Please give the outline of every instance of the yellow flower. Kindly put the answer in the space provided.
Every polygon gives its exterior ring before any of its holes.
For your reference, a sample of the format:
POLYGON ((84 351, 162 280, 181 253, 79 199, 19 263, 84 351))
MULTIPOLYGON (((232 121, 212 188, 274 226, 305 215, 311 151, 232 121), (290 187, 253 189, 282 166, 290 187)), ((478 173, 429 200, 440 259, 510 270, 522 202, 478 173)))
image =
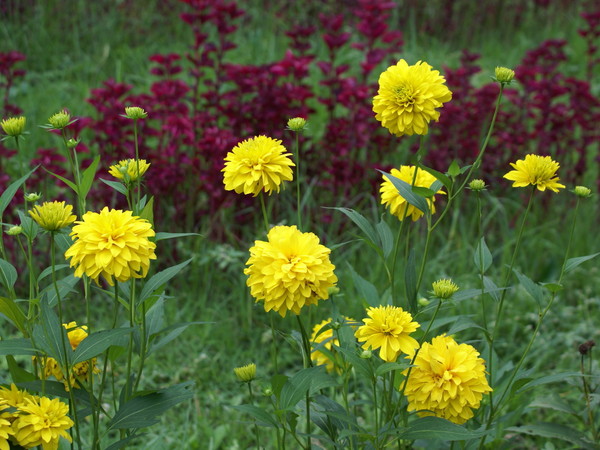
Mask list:
POLYGON ((72 214, 72 205, 66 205, 64 201, 61 202, 56 201, 52 202, 45 202, 41 205, 35 205, 32 210, 28 211, 29 215, 34 219, 37 224, 46 230, 51 231, 56 231, 70 225, 76 220, 76 216, 72 214))
MULTIPOLYGON (((414 222, 424 215, 422 211, 407 202, 387 176, 383 175, 384 181, 380 187, 381 199, 382 204, 389 207, 392 214, 402 221, 406 217, 411 217, 414 222)), ((400 166, 400 169, 392 169, 390 173, 393 176, 407 183, 412 185, 415 172, 415 166, 400 166)), ((413 186, 428 188, 436 181, 435 177, 426 171, 419 169, 413 186)), ((432 214, 436 213, 434 204, 435 197, 429 197, 427 201, 432 214)), ((437 194, 443 194, 442 190, 438 190, 437 194)))
POLYGON ((445 85, 445 78, 441 75, 428 64, 420 61, 410 67, 405 60, 401 59, 396 65, 390 67, 380 75, 378 93, 373 100, 373 110, 376 114, 376 119, 380 121, 384 127, 397 136, 418 134, 425 135, 428 131, 428 124, 431 120, 438 121, 440 113, 435 109, 441 107, 452 98, 452 93, 445 85))
POLYGON ((138 119, 142 119, 147 118, 148 114, 143 108, 135 106, 131 106, 133 107, 126 107, 125 110, 125 115, 127 118, 136 120, 138 119))
MULTIPOLYGON (((13 435, 13 431, 11 419, 14 416, 10 413, 0 412, 0 446, 0 450, 10 450, 11 447, 9 442, 9 438, 13 435)), ((3 407, 0 403, 0 411, 1 411, 3 407)))
POLYGON ((460 288, 450 279, 441 279, 436 281, 432 284, 433 294, 440 299, 448 299, 452 297, 460 288))
POLYGON ((328 289, 336 284, 337 278, 334 272, 335 267, 329 260, 330 249, 320 244, 319 238, 314 233, 301 233, 296 226, 276 226, 270 230, 267 237, 268 241, 255 241, 255 245, 250 250, 250 257, 246 263, 247 267, 244 272, 248 277, 247 284, 251 290, 251 294, 257 301, 264 301, 265 311, 275 310, 284 318, 288 310, 298 315, 302 307, 317 304, 320 299, 326 300, 329 296, 328 289))
POLYGON ((400 353, 412 353, 418 346, 418 342, 409 335, 421 326, 417 322, 413 322, 411 314, 399 307, 389 306, 369 307, 367 311, 368 318, 363 319, 364 325, 360 326, 355 334, 359 342, 363 342, 362 349, 379 349, 379 355, 382 360, 389 362, 395 362, 400 353))
MULTIPOLYGON (((312 349, 311 358, 318 365, 325 365, 328 372, 333 372, 336 366, 335 357, 336 352, 333 346, 339 346, 339 340, 334 337, 334 330, 332 326, 332 319, 328 318, 313 327, 311 338, 312 349), (326 352, 321 351, 321 349, 326 349, 326 352)), ((355 322, 355 320, 344 316, 344 322, 349 323, 355 322)))
POLYGON ((292 167, 296 165, 289 159, 290 153, 286 153, 285 147, 281 144, 281 140, 274 139, 264 136, 258 136, 241 142, 228 153, 225 159, 225 165, 223 169, 225 189, 234 191, 238 193, 257 195, 263 190, 270 195, 274 191, 279 192, 281 183, 293 179, 292 167))
POLYGON ((11 407, 19 408, 26 403, 26 399, 33 399, 33 396, 26 391, 19 390, 14 383, 10 385, 10 389, 4 387, 0 387, 0 401, 4 401, 6 406, 7 405, 11 407))
POLYGON ((513 181, 513 187, 525 187, 529 185, 536 185, 538 190, 543 191, 547 189, 557 192, 562 188, 565 188, 565 185, 558 183, 559 179, 556 175, 556 172, 560 166, 558 162, 553 161, 550 156, 541 156, 530 154, 525 156, 525 160, 519 160, 515 163, 509 163, 515 169, 504 175, 504 178, 513 181))
POLYGON ((23 134, 25 127, 26 121, 26 117, 20 116, 22 117, 13 117, 5 119, 0 122, 0 125, 7 136, 18 136, 23 134))
POLYGON ((255 379, 256 373, 256 364, 252 363, 241 367, 234 368, 234 372, 236 376, 240 382, 250 382, 255 379))
POLYGON ((62 129, 66 127, 69 123, 71 118, 69 113, 65 110, 63 110, 51 116, 48 120, 49 124, 55 129, 62 129))
POLYGON ((66 259, 71 258, 70 267, 76 267, 74 275, 81 278, 84 273, 99 284, 98 279, 101 275, 112 287, 115 279, 122 283, 132 278, 142 278, 146 276, 149 268, 150 260, 157 258, 154 252, 156 245, 147 238, 156 236, 150 223, 146 220, 133 215, 132 211, 110 210, 106 206, 100 213, 88 212, 84 214, 81 221, 77 221, 71 233, 75 241, 65 254, 66 259))
MULTIPOLYGON (((475 348, 467 344, 459 344, 448 336, 442 335, 434 338, 431 343, 424 343, 420 349, 408 378, 405 391, 409 404, 408 411, 418 411, 418 416, 428 416, 433 415, 444 418, 458 424, 464 423, 474 415, 472 410, 479 408, 482 396, 487 393, 492 391, 485 377, 485 363, 475 348)), ((402 373, 406 376, 409 373, 408 369, 402 373)), ((412 359, 414 352, 406 358, 412 359)))
POLYGON ((127 182, 137 181, 138 178, 144 175, 150 166, 144 158, 137 161, 134 159, 128 159, 126 160, 122 160, 117 164, 110 166, 109 170, 109 174, 118 179, 127 182), (138 168, 138 162, 139 164, 139 171, 138 168))
POLYGON ((33 399, 27 399, 26 404, 20 407, 22 412, 13 424, 14 436, 18 444, 26 448, 30 448, 41 445, 43 450, 57 450, 61 436, 71 442, 71 437, 66 430, 70 429, 74 423, 68 415, 69 409, 68 405, 57 399, 50 399, 46 397, 36 397, 33 399))
MULTIPOLYGON (((62 381, 68 392, 70 386, 78 389, 80 382, 88 380, 91 373, 99 373, 100 369, 96 365, 96 358, 92 358, 92 368, 90 372, 90 361, 86 360, 78 363, 71 367, 68 383, 65 377, 63 371, 56 360, 54 358, 46 357, 41 359, 45 379, 54 376, 58 381, 62 381)), ((63 323, 63 327, 68 330, 67 334, 72 350, 75 350, 78 346, 88 335, 87 330, 87 326, 79 326, 73 321, 69 323, 63 323)))

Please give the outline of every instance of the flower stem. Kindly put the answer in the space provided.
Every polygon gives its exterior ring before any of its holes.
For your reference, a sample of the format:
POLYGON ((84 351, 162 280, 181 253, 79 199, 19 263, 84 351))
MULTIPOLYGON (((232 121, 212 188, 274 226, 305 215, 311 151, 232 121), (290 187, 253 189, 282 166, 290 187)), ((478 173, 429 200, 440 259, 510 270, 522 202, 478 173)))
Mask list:
POLYGON ((302 231, 302 229, 301 198, 300 186, 301 182, 300 175, 300 155, 299 134, 297 131, 295 134, 295 149, 296 171, 296 189, 297 211, 297 217, 298 229, 302 231))
POLYGON ((261 191, 260 196, 259 194, 260 200, 262 213, 266 232, 268 236, 269 228, 269 221, 266 207, 264 197, 264 192, 261 191))
POLYGON ((134 119, 134 139, 135 151, 136 171, 137 175, 136 184, 136 188, 137 196, 136 200, 134 213, 139 216, 140 212, 139 209, 140 207, 140 201, 141 191, 140 182, 141 184, 140 167, 139 151, 138 142, 138 126, 137 128, 138 119, 134 119))
MULTIPOLYGON (((256 443, 256 447, 260 450, 260 437, 258 425, 255 419, 254 422, 254 427, 256 443)), ((251 384, 253 383, 249 382, 247 383, 251 402, 251 404, 254 404, 254 396, 251 384)))
MULTIPOLYGON (((305 328, 299 315, 296 316, 299 326, 301 332, 302 340, 304 348, 303 356, 304 366, 306 368, 312 367, 311 352, 310 342, 305 328)), ((310 393, 307 389, 306 396, 306 423, 307 445, 307 450, 312 448, 310 433, 311 433, 310 410, 310 393)))

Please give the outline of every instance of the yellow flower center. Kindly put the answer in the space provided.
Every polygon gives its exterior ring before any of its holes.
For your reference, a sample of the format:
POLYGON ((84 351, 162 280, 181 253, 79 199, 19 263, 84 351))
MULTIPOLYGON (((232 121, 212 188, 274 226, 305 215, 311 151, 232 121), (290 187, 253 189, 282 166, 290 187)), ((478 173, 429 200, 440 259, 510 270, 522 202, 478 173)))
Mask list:
POLYGON ((408 106, 414 104, 415 100, 415 97, 412 86, 403 85, 395 89, 395 97, 396 101, 399 105, 408 106))

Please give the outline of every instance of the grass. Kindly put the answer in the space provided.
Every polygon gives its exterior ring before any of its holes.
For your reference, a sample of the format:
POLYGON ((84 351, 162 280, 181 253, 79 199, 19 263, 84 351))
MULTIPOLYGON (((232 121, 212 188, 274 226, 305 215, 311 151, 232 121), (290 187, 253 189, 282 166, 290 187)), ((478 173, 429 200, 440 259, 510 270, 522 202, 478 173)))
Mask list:
MULTIPOLYGON (((195 262, 171 285, 167 307, 170 323, 197 320, 211 323, 191 326, 170 348, 149 362, 146 381, 149 386, 167 385, 191 379, 197 383, 194 401, 180 406, 168 413, 160 425, 151 428, 139 448, 247 448, 251 441, 247 419, 229 407, 247 402, 245 392, 234 379, 232 369, 252 361, 259 367, 259 385, 268 385, 270 328, 261 305, 254 304, 241 274, 254 234, 250 229, 245 241, 223 245, 196 238, 167 244, 175 247, 180 261, 193 256, 195 262)), ((25 110, 30 123, 45 123, 47 117, 64 106, 81 115, 92 114, 92 108, 84 102, 90 90, 109 78, 134 84, 139 92, 151 85, 148 57, 153 53, 185 52, 192 35, 177 16, 184 6, 174 2, 166 8, 161 0, 148 0, 141 9, 136 2, 120 1, 109 7, 104 2, 70 1, 68 9, 60 1, 36 2, 0 25, 0 38, 5 49, 16 49, 26 54, 27 77, 16 86, 11 100, 25 110)), ((577 38, 575 21, 563 21, 563 13, 574 14, 573 6, 541 12, 528 8, 519 25, 503 28, 501 19, 471 29, 478 16, 468 8, 460 21, 464 26, 446 40, 442 29, 434 33, 421 32, 418 13, 410 14, 404 31, 405 47, 401 57, 411 60, 426 60, 435 66, 456 65, 463 47, 482 54, 482 66, 516 65, 526 52, 547 38, 567 39, 572 53, 580 55, 583 49, 581 40, 577 38)), ((569 276, 569 295, 556 304, 533 349, 529 367, 543 374, 577 370, 578 355, 574 347, 583 341, 600 337, 595 325, 600 298, 593 287, 600 284, 600 271, 590 262, 569 276)), ((558 277, 565 237, 562 230, 568 222, 573 200, 549 196, 548 205, 536 205, 526 232, 522 252, 515 266, 535 281, 550 282, 558 277)), ((463 202, 446 221, 442 231, 436 235, 421 294, 425 294, 429 282, 444 276, 453 277, 462 288, 477 287, 477 278, 468 274, 474 272, 472 257, 476 240, 476 225, 470 213, 475 208, 473 196, 467 193, 463 202)), ((340 270, 341 295, 334 301, 350 317, 362 318, 364 300, 347 270, 347 264, 360 269, 360 275, 379 287, 387 281, 381 264, 373 263, 376 254, 355 237, 361 233, 338 212, 332 225, 312 223, 316 234, 329 237, 330 244, 350 242, 333 252, 333 261, 340 270), (344 222, 343 232, 337 231, 344 222)), ((483 196, 485 237, 494 257, 497 281, 509 259, 515 239, 515 226, 523 209, 523 199, 515 192, 502 196, 493 188, 483 196)), ((286 19, 262 12, 257 2, 248 2, 250 24, 240 36, 240 47, 231 57, 240 63, 265 63, 282 56, 286 43, 280 36, 290 26, 286 19)), ((512 319, 498 352, 518 356, 536 318, 535 305, 525 292, 519 290, 516 301, 507 305, 507 313, 512 319)), ((593 228, 598 220, 598 203, 592 199, 581 216, 571 257, 599 250, 593 228)), ((284 370, 299 366, 291 344, 283 344, 281 350, 284 370)), ((360 211, 375 222, 383 212, 376 200, 365 201, 360 211)), ((552 393, 576 400, 575 386, 558 387, 552 393)), ((274 318, 277 330, 295 329, 294 319, 274 318)), ((479 315, 479 304, 464 302, 459 312, 469 315, 479 315)), ((314 315, 314 322, 326 317, 334 302, 326 302, 314 315)), ((52 145, 35 132, 28 144, 34 147, 52 145)), ((575 64, 566 69, 581 77, 584 67, 575 64)), ((464 335, 473 340, 482 339, 471 330, 464 335)), ((394 233, 399 223, 386 217, 394 233)), ((83 317, 82 307, 76 304, 72 307, 83 317)), ((533 408, 526 414, 541 417, 533 408)), ((480 75, 481 84, 488 81, 485 74, 480 75)), ((309 201, 318 204, 318 193, 309 201)), ((422 252, 422 243, 417 245, 416 254, 422 252)), ((393 17, 400 22, 401 9, 393 17)), ((589 175, 591 185, 598 173, 589 175)), ((444 313, 455 313, 451 305, 444 313)), ((345 57, 354 60, 351 51, 345 57)))

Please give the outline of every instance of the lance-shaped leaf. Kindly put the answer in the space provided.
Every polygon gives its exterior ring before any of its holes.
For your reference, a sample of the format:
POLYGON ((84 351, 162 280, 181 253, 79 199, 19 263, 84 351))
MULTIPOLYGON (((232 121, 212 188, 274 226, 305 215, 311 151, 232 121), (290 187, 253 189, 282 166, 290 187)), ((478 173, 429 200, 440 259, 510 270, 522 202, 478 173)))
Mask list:
POLYGON ((113 345, 121 345, 123 336, 132 332, 134 328, 118 328, 114 329, 98 331, 89 335, 84 339, 80 343, 74 352, 72 364, 74 365, 80 362, 85 361, 97 356, 113 345))

